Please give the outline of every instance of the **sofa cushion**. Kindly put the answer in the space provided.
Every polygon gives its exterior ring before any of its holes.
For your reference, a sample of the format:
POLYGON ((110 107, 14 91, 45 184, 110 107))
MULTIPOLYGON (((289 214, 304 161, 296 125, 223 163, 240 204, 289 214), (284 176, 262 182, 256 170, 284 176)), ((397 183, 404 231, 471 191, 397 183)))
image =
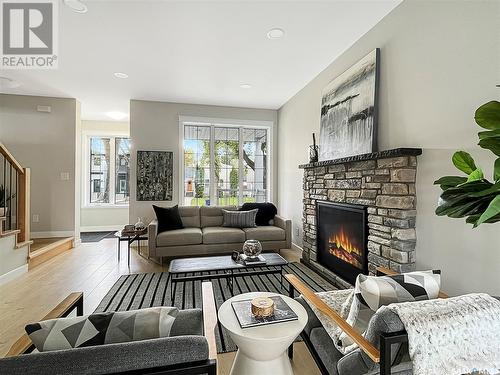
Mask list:
POLYGON ((202 228, 207 227, 215 227, 222 226, 223 220, 223 216, 222 209, 229 210, 237 210, 237 207, 233 206, 202 206, 200 209, 200 219, 202 228))
POLYGON ((248 211, 236 211, 226 210, 222 209, 223 215, 223 222, 222 227, 245 228, 249 228, 256 227, 255 220, 256 215, 258 210, 257 209, 248 211))
POLYGON ((261 227, 249 228, 243 228, 247 239, 253 239, 261 241, 278 241, 285 240, 286 236, 285 230, 274 226, 259 226, 261 227))
POLYGON ((170 336, 170 331, 178 312, 177 307, 154 307, 137 310, 114 312, 99 313, 83 316, 47 320, 27 325, 26 330, 32 342, 40 352, 98 345, 144 340, 170 336))
POLYGON ((179 229, 183 228, 182 220, 179 214, 178 207, 177 205, 169 208, 165 207, 161 207, 154 205, 153 206, 158 222, 158 233, 166 231, 179 229))
POLYGON ((159 233, 156 239, 156 243, 158 247, 167 246, 192 245, 202 244, 202 232, 200 228, 185 228, 159 233))
MULTIPOLYGON (((346 321, 360 332, 365 332, 370 320, 377 310, 382 306, 397 303, 423 300, 434 299, 438 297, 440 286, 440 271, 436 270, 418 271, 388 276, 368 276, 361 274, 357 277, 354 291, 355 295, 350 308, 349 314, 346 321)), ((343 346, 347 346, 352 345, 353 341, 347 334, 343 333, 340 337, 343 346)))
POLYGON ((178 209, 184 228, 200 228, 200 208, 196 206, 179 206, 178 209))
POLYGON ((277 213, 277 209, 275 205, 271 203, 254 203, 248 202, 244 203, 240 209, 240 211, 247 211, 255 209, 259 209, 256 216, 256 226, 268 226, 274 218, 277 213))
POLYGON ((206 227, 202 229, 203 233, 203 244, 212 244, 235 243, 243 243, 245 240, 245 234, 242 230, 238 228, 220 227, 206 227))

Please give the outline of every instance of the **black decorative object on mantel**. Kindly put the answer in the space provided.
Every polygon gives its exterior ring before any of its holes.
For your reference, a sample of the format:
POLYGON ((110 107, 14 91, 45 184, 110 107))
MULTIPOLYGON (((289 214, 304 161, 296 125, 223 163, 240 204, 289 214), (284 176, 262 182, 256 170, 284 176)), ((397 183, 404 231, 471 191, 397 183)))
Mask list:
POLYGON ((313 145, 311 146, 309 146, 309 162, 312 163, 317 162, 318 160, 318 153, 319 155, 318 147, 316 144, 316 142, 315 133, 312 133, 313 139, 313 145))

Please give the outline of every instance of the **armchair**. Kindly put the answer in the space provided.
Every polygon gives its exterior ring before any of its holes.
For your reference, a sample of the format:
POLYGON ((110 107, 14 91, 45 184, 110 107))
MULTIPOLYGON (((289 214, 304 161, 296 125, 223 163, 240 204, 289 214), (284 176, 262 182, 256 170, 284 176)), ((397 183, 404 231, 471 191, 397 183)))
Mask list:
MULTIPOLYGON (((301 335, 320 370, 323 375, 358 375, 367 374, 374 375, 378 374, 385 375, 396 374, 401 375, 412 374, 411 365, 408 355, 407 346, 408 338, 402 322, 396 314, 388 310, 376 312, 370 321, 365 336, 357 331, 342 318, 337 312, 332 309, 294 275, 289 274, 285 276, 290 285, 289 295, 294 298, 295 290, 302 295, 296 298, 305 308, 309 316, 309 321, 301 335), (313 305, 332 320, 358 345, 357 349, 345 355, 339 352, 334 345, 331 338, 321 324, 309 305, 313 305)), ((393 275, 397 272, 380 266, 377 270, 377 275, 393 275)), ((440 292, 439 298, 447 298, 446 293, 440 292)), ((289 347, 289 357, 293 356, 293 348, 289 347)))
MULTIPOLYGON (((202 285, 203 309, 180 310, 172 328, 170 337, 130 342, 94 346, 36 353, 31 353, 34 347, 26 333, 11 347, 6 358, 0 359, 0 374, 22 373, 26 375, 43 373, 60 374, 174 374, 178 375, 185 374, 193 375, 200 374, 216 375, 217 370, 216 365, 217 352, 215 338, 215 329, 217 322, 216 306, 211 282, 204 282, 202 285)), ((83 293, 72 293, 43 319, 49 319, 68 316, 73 310, 77 309, 77 315, 83 315, 83 293)))

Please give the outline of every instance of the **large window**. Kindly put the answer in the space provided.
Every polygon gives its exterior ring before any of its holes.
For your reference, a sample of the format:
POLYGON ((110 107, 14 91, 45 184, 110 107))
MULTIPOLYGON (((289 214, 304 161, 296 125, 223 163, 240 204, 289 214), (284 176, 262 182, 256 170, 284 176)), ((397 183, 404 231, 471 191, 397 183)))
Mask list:
POLYGON ((269 192, 268 184, 269 142, 268 128, 263 126, 257 127, 236 125, 183 122, 183 188, 184 205, 239 205, 245 202, 264 202, 268 200, 269 192))
POLYGON ((122 205, 129 203, 129 178, 130 170, 129 166, 130 154, 130 141, 128 138, 110 137, 96 137, 92 136, 88 138, 88 178, 87 183, 88 199, 87 203, 91 205, 112 204, 122 205))

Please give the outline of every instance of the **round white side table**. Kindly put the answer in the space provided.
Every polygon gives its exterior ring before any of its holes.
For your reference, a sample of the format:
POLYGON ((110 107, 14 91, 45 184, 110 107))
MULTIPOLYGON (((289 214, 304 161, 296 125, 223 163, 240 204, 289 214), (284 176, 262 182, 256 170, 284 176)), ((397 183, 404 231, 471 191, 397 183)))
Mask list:
POLYGON ((284 300, 297 315, 298 320, 242 329, 239 324, 231 305, 232 301, 251 299, 262 296, 276 296, 280 294, 265 292, 257 292, 255 293, 247 293, 238 295, 224 302, 218 312, 219 321, 228 331, 232 339, 238 347, 237 353, 231 369, 231 375, 288 375, 293 374, 292 368, 286 353, 288 347, 302 331, 308 320, 307 312, 300 304, 291 298, 281 295, 284 300))

